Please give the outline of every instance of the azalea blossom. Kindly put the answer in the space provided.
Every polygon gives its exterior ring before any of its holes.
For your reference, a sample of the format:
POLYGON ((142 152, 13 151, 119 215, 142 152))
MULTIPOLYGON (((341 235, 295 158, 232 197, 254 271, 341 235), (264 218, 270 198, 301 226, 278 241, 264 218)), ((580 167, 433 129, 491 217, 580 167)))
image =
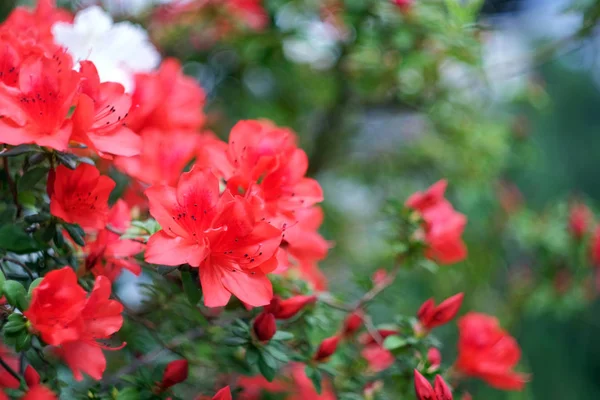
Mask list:
POLYGON ((74 102, 79 84, 79 74, 71 69, 72 61, 68 55, 58 52, 52 55, 46 56, 29 57, 20 64, 18 83, 14 87, 0 84, 0 143, 15 145, 32 143, 58 150, 66 150, 72 131, 71 121, 67 120, 67 116, 74 102))
POLYGON ((417 400, 453 400, 453 396, 449 387, 440 375, 436 375, 433 388, 431 385, 416 368, 414 371, 414 384, 417 400))
POLYGON ((55 171, 49 173, 54 176, 49 178, 50 212, 55 216, 69 223, 79 224, 83 229, 101 229, 105 226, 109 211, 108 202, 109 195, 115 186, 115 182, 107 176, 101 176, 97 168, 91 165, 82 163, 75 170, 71 170, 63 165, 58 166, 55 171))
POLYGON ((152 186, 146 192, 150 205, 150 213, 160 223, 162 230, 152 235, 147 244, 145 259, 150 263, 176 266, 183 264, 198 267, 205 305, 210 307, 225 306, 232 294, 251 306, 262 306, 270 303, 272 296, 272 286, 266 275, 277 267, 276 252, 281 240, 281 231, 268 223, 257 218, 252 202, 247 198, 235 195, 228 191, 220 194, 218 178, 209 170, 193 170, 182 175, 176 188, 163 185, 152 186))
POLYGON ((419 212, 424 222, 424 240, 427 246, 426 256, 436 261, 441 264, 450 264, 458 262, 464 259, 467 254, 467 249, 461 237, 467 221, 464 215, 455 211, 451 203, 443 197, 448 183, 444 179, 434 184, 426 192, 418 192, 412 195, 406 202, 406 206, 419 212))
MULTIPOLYGON (((374 372, 380 372, 390 367, 395 362, 395 358, 393 354, 382 346, 374 336, 368 332, 359 337, 359 341, 364 347, 361 352, 361 356, 367 361, 370 370, 374 372)), ((380 329, 376 332, 382 340, 389 336, 396 335, 400 332, 396 330, 390 329, 380 329)))
POLYGON ((471 312, 460 319, 458 323, 460 334, 458 344, 458 358, 454 366, 461 372, 466 375, 480 378, 495 388, 507 390, 522 390, 527 380, 527 375, 513 371, 521 356, 521 352, 516 340, 501 328, 496 318, 483 314, 471 312))
POLYGON ((126 127, 126 119, 131 107, 131 96, 125 93, 122 84, 111 82, 101 83, 95 65, 89 61, 83 61, 79 64, 82 79, 81 92, 78 99, 77 106, 73 115, 74 129, 71 140, 78 141, 97 151, 101 156, 105 153, 126 156, 134 156, 140 153, 142 143, 140 137, 126 127))
POLYGON ((300 295, 291 297, 285 300, 276 295, 272 299, 269 305, 265 306, 265 311, 273 314, 276 319, 289 319, 295 316, 307 306, 316 302, 317 298, 315 295, 300 295))
POLYGON ((132 92, 134 88, 134 73, 150 72, 160 64, 160 56, 158 52, 150 42, 147 32, 140 26, 127 22, 114 23, 112 17, 97 6, 91 6, 80 11, 76 15, 73 23, 57 22, 51 27, 55 42, 66 49, 76 62, 87 60, 92 61, 97 67, 101 82, 117 82, 124 86, 127 92, 132 92))
POLYGON ((78 284, 75 272, 69 266, 47 273, 41 282, 32 292, 31 304, 24 314, 31 324, 33 329, 47 344, 55 346, 54 351, 71 369, 76 380, 83 380, 82 372, 96 380, 100 380, 106 367, 106 360, 102 351, 105 346, 98 343, 97 339, 106 339, 119 330, 123 323, 122 311, 123 307, 118 301, 108 299, 111 293, 111 285, 109 280, 102 276, 97 277, 89 298, 84 289, 78 284))
MULTIPOLYGON (((143 250, 144 246, 143 244, 133 240, 121 239, 119 235, 105 228, 98 232, 94 241, 88 242, 83 250, 86 257, 85 262, 85 268, 90 271, 96 276, 103 275, 113 282, 120 274, 122 269, 126 269, 136 275, 141 275, 141 266, 132 258, 143 250)), ((123 200, 118 200, 109 213, 107 223, 113 228, 124 232, 129 228, 131 219, 129 208, 123 200)))

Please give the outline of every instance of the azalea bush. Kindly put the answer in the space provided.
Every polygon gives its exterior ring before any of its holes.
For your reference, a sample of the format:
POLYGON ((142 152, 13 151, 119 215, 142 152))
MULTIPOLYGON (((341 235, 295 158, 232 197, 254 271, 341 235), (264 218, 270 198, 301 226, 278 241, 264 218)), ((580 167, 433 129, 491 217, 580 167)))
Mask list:
MULTIPOLYGON (((594 227, 592 210, 581 200, 557 204, 543 214, 525 207, 519 191, 504 179, 514 165, 512 158, 526 152, 526 129, 484 102, 486 73, 480 69, 483 29, 478 23, 482 1, 283 1, 277 0, 177 1, 133 10, 114 2, 62 4, 41 0, 36 5, 13 8, 0 25, 0 151, 2 182, 0 189, 0 281, 1 305, 0 398, 37 399, 227 399, 338 400, 416 398, 420 400, 470 399, 477 380, 498 391, 525 392, 536 373, 522 363, 520 346, 510 332, 529 311, 584 308, 597 296, 593 265, 600 265, 600 231, 594 227), (498 277, 497 259, 514 256, 531 262, 498 277), (466 85, 451 73, 458 69, 477 81, 466 85), (379 115, 385 123, 372 123, 371 115, 379 115)), ((596 3, 588 2, 577 9, 585 16, 577 37, 585 37, 600 16, 596 3)), ((539 102, 541 89, 533 86, 525 96, 527 105, 539 102)))

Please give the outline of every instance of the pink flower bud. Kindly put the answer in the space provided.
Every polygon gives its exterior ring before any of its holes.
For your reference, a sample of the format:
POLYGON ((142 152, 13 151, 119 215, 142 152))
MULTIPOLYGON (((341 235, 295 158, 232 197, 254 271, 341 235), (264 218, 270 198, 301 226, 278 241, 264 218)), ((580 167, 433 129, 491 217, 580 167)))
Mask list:
POLYGON ((436 307, 433 299, 427 300, 420 308, 417 314, 417 316, 421 324, 426 330, 430 330, 438 326, 445 324, 454 318, 458 312, 462 304, 463 298, 464 297, 463 293, 459 293, 445 300, 436 307))
POLYGON ((231 393, 230 388, 231 387, 227 386, 218 391, 212 399, 213 400, 232 400, 232 397, 231 393))
POLYGON ((429 362, 433 370, 437 370, 440 367, 442 359, 440 351, 437 348, 433 347, 428 350, 427 357, 427 359, 429 362))
POLYGON ((585 235, 589 228, 592 222, 593 216, 590 210, 585 204, 581 203, 575 203, 570 207, 569 224, 569 229, 572 235, 577 239, 581 239, 585 235))
POLYGON ((270 341, 275 334, 277 330, 276 322, 275 318, 273 314, 268 312, 262 312, 255 320, 253 326, 254 332, 258 340, 262 342, 266 342, 270 341))
POLYGON ((437 400, 433 389, 431 385, 423 375, 421 375, 415 368, 414 373, 414 384, 417 400, 437 400))
POLYGON ((446 383, 440 375, 435 376, 434 385, 434 389, 437 399, 438 400, 453 400, 453 396, 450 389, 446 383))
POLYGON ((362 311, 358 310, 351 313, 347 317, 344 322, 343 333, 344 336, 348 336, 353 334, 360 329, 363 323, 363 315, 362 311))

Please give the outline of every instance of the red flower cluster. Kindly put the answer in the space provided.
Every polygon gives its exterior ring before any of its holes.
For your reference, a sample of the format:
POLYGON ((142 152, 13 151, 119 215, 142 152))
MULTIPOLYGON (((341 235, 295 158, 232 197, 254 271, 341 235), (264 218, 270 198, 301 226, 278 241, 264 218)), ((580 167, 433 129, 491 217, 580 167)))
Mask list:
POLYGON ((83 371, 96 380, 100 380, 106 367, 106 360, 102 352, 106 347, 96 341, 100 339, 106 339, 119 330, 123 323, 122 311, 123 307, 119 302, 109 299, 111 291, 110 281, 104 276, 97 277, 91 294, 87 297, 86 291, 78 284, 76 275, 69 266, 61 269, 49 272, 32 292, 31 304, 24 314, 31 324, 33 330, 47 344, 55 347, 56 352, 71 369, 76 380, 81 380, 83 371))
POLYGON ((418 192, 412 195, 406 202, 406 206, 419 212, 423 220, 424 236, 424 240, 428 247, 426 252, 426 256, 435 261, 441 264, 450 264, 458 262, 466 258, 467 250, 461 236, 463 232, 467 221, 465 216, 455 210, 450 202, 443 197, 448 183, 444 180, 440 180, 424 192, 418 192))
MULTIPOLYGON (((393 354, 382 346, 378 340, 371 333, 366 333, 359 337, 359 342, 364 346, 361 352, 362 357, 367 361, 370 370, 374 372, 380 372, 390 367, 394 363, 395 359, 393 354)), ((377 333, 380 339, 383 340, 389 336, 400 334, 397 330, 389 329, 379 329, 377 333)))
POLYGON ((484 314, 470 313, 460 319, 458 323, 460 334, 458 345, 458 357, 455 366, 459 371, 466 375, 480 378, 492 386, 503 390, 521 390, 527 380, 527 376, 512 370, 519 360, 521 355, 520 349, 514 338, 501 329, 496 318, 484 314))

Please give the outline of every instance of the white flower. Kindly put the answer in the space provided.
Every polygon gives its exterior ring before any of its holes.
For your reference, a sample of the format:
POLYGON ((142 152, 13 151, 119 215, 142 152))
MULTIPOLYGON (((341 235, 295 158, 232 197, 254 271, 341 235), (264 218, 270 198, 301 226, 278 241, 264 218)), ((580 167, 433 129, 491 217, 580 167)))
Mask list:
POLYGON ((141 26, 126 22, 114 23, 110 15, 103 11, 100 7, 92 6, 77 13, 73 24, 58 22, 52 28, 55 42, 64 47, 76 62, 87 60, 91 61, 95 64, 102 82, 110 81, 121 83, 129 93, 134 90, 133 73, 147 72, 156 68, 160 62, 160 55, 150 41, 147 33, 141 26))

